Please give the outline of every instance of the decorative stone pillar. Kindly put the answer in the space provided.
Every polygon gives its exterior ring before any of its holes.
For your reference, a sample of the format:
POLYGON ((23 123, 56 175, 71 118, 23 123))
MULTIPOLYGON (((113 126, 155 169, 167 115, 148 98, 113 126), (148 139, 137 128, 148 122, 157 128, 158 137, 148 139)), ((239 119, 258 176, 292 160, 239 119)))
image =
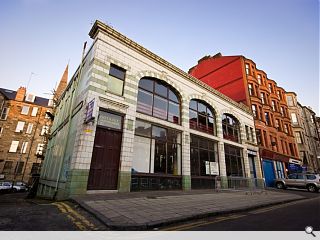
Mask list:
POLYGON ((225 156, 224 143, 222 142, 218 142, 218 148, 219 162, 219 166, 220 176, 225 177, 226 175, 226 169, 225 156))
POLYGON ((190 190, 191 188, 191 173, 190 166, 191 168, 190 161, 190 143, 189 122, 189 102, 183 95, 182 100, 182 105, 181 103, 182 111, 182 125, 185 129, 182 133, 182 162, 182 174, 181 172, 182 178, 182 189, 185 190, 190 190))
POLYGON ((244 177, 248 178, 252 178, 254 176, 251 176, 250 169, 250 165, 249 161, 247 148, 243 148, 242 152, 243 156, 244 172, 245 173, 244 177))
POLYGON ((219 162, 219 167, 221 182, 221 188, 228 188, 228 182, 226 172, 225 154, 224 143, 222 142, 218 142, 218 146, 219 162))
POLYGON ((257 154, 254 159, 255 163, 255 167, 256 173, 257 178, 263 178, 262 172, 262 168, 260 158, 259 151, 258 149, 257 154))
POLYGON ((134 138, 134 129, 135 121, 133 117, 133 119, 128 115, 125 116, 124 123, 122 141, 122 142, 119 171, 118 180, 118 191, 121 192, 130 192, 131 182, 131 172, 133 156, 134 138))
POLYGON ((191 188, 191 180, 190 161, 190 133, 185 131, 182 134, 182 189, 185 190, 190 190, 191 188))

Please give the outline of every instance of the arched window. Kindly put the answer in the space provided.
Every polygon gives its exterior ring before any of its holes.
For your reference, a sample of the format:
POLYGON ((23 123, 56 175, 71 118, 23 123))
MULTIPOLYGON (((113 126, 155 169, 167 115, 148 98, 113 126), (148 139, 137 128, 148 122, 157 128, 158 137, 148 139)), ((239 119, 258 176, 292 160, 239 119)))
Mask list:
POLYGON ((143 113, 171 122, 178 124, 180 124, 180 100, 175 90, 167 84, 159 80, 152 78, 148 78, 146 77, 141 79, 139 83, 138 96, 137 111, 143 113))
POLYGON ((223 137, 226 139, 236 142, 240 142, 240 132, 239 121, 233 116, 229 114, 223 114, 222 121, 223 133, 223 137))
POLYGON ((212 109, 208 104, 200 100, 191 100, 189 106, 189 118, 190 128, 216 135, 216 128, 214 111, 212 109))

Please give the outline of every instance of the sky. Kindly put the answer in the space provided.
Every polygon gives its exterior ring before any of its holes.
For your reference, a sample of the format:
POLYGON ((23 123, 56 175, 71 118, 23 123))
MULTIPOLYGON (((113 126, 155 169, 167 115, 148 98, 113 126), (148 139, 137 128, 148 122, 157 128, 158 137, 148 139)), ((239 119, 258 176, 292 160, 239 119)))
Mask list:
POLYGON ((254 61, 258 69, 264 70, 269 78, 274 80, 287 91, 297 92, 299 102, 303 105, 310 106, 319 115, 319 0, 179 0, 89 0, 0 0, 0 53, 0 87, 16 90, 21 86, 28 86, 28 91, 47 98, 59 81, 67 64, 69 63, 69 80, 80 63, 83 44, 87 40, 89 47, 93 41, 88 35, 93 23, 97 19, 110 25, 116 30, 178 67, 187 72, 201 58, 206 55, 213 55, 220 52, 225 56, 232 55, 242 55, 254 61))

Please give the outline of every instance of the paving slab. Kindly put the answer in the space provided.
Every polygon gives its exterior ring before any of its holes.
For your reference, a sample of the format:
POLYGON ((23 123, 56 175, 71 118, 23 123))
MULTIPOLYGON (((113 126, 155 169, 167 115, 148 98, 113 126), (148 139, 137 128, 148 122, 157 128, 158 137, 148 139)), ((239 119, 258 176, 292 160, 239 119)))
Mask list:
POLYGON ((221 191, 217 192, 212 190, 195 190, 191 191, 169 191, 147 192, 90 194, 71 198, 86 210, 94 215, 107 226, 114 230, 145 230, 156 227, 167 225, 172 223, 179 222, 211 216, 229 213, 244 211, 266 206, 304 199, 304 197, 295 194, 271 191, 259 191, 255 192, 239 191, 221 191))

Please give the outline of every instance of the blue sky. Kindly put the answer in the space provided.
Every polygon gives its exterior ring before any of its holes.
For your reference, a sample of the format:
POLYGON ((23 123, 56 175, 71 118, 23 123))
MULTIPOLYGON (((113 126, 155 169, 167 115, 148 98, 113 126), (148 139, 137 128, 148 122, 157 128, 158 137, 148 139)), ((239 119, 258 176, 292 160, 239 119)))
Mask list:
POLYGON ((257 68, 265 71, 268 76, 288 91, 294 91, 303 105, 310 106, 319 114, 319 1, 315 0, 206 0, 164 0, 160 1, 144 0, 123 0, 116 1, 102 0, 80 1, 66 0, 0 0, 0 18, 1 28, 0 49, 2 56, 0 60, 1 71, 0 76, 0 87, 16 90, 20 86, 27 85, 31 72, 35 73, 31 79, 29 90, 45 98, 60 79, 66 65, 70 60, 69 79, 72 75, 80 62, 82 48, 84 41, 92 42, 88 35, 92 23, 97 19, 107 23, 128 37, 185 71, 196 64, 199 58, 220 52, 224 55, 242 55, 253 60, 257 64, 257 68))

